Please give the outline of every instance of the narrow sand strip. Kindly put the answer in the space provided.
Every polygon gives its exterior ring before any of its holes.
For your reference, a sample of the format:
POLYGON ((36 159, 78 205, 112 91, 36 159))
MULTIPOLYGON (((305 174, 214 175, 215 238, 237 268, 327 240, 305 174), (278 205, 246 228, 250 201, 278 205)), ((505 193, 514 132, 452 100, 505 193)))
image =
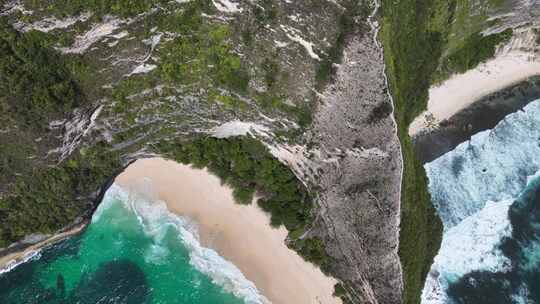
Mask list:
POLYGON ((114 182, 130 192, 141 191, 150 179, 152 190, 157 192, 159 199, 165 201, 172 212, 191 218, 197 222, 202 244, 215 250, 223 257, 235 264, 250 281, 254 282, 263 295, 275 304, 313 304, 342 303, 332 296, 335 279, 327 277, 317 268, 304 260, 284 244, 287 233, 286 228, 274 229, 270 227, 268 216, 254 204, 247 206, 234 203, 231 189, 221 184, 219 178, 204 170, 194 169, 188 166, 159 158, 139 160, 129 166, 114 182))
POLYGON ((69 230, 55 235, 47 239, 37 243, 30 246, 24 250, 11 253, 4 256, 0 257, 0 273, 8 271, 20 263, 26 260, 31 257, 43 248, 53 244, 67 238, 80 232, 86 225, 86 222, 76 226, 69 230))
POLYGON ((430 88, 428 106, 427 110, 420 115, 413 121, 409 127, 409 135, 413 136, 421 132, 435 127, 442 121, 451 117, 483 97, 524 80, 529 77, 540 74, 540 61, 532 61, 529 54, 517 52, 512 52, 496 57, 481 64, 476 68, 468 71, 462 74, 455 75, 438 86, 430 88))

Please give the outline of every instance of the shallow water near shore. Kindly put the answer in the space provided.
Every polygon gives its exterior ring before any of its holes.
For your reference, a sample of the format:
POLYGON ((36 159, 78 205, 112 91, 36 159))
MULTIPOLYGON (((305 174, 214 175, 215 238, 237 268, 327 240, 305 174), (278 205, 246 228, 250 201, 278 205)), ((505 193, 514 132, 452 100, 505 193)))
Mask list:
POLYGON ((72 237, 44 250, 33 259, 0 276, 0 303, 197 303, 262 303, 264 298, 259 294, 254 284, 247 280, 234 265, 219 257, 215 251, 200 246, 193 223, 188 219, 169 214, 163 202, 149 202, 140 198, 134 199, 114 184, 109 190, 94 216, 91 223, 82 234, 72 237))

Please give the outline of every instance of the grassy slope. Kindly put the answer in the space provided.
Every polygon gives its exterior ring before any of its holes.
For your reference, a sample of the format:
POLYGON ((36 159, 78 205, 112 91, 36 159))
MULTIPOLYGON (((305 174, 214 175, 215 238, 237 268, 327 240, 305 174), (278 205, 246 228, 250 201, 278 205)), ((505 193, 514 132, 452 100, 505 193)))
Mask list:
MULTIPOLYGON (((485 15, 470 16, 468 0, 407 0, 395 1, 383 0, 383 18, 381 36, 385 49, 385 59, 390 88, 395 102, 395 115, 398 125, 398 135, 401 141, 404 160, 404 170, 402 194, 402 211, 399 252, 404 274, 404 303, 419 303, 424 281, 433 259, 439 248, 442 235, 442 224, 430 202, 425 172, 421 163, 416 157, 413 144, 408 134, 408 127, 414 118, 426 108, 429 88, 434 81, 442 81, 453 73, 467 71, 493 55, 497 44, 509 38, 508 32, 481 38, 479 34, 485 15)), ((498 5, 495 0, 484 0, 486 7, 498 5)))
POLYGON ((416 1, 401 1, 396 5, 383 5, 384 18, 381 35, 385 48, 385 58, 391 91, 393 95, 396 110, 395 115, 398 125, 398 135, 401 142, 404 161, 404 171, 402 189, 400 237, 399 253, 404 273, 404 303, 418 303, 425 276, 439 247, 442 233, 442 225, 430 202, 430 197, 427 191, 427 179, 421 163, 416 157, 413 145, 407 131, 409 123, 426 107, 430 75, 436 70, 442 47, 442 34, 438 32, 432 32, 428 30, 427 19, 432 1, 428 0, 423 0, 424 4, 418 5, 416 1))
POLYGON ((86 104, 86 99, 68 66, 70 62, 51 48, 47 35, 33 31, 22 33, 15 31, 3 17, 0 21, 0 129, 9 131, 0 133, 0 179, 3 189, 11 194, 0 198, 0 249, 32 233, 52 233, 72 223, 75 218, 92 208, 75 198, 93 193, 98 190, 108 178, 120 168, 120 163, 116 154, 106 152, 107 146, 97 145, 83 153, 75 153, 66 161, 53 168, 47 167, 44 161, 35 160, 37 155, 58 145, 47 125, 49 121, 62 118, 75 108, 86 104))

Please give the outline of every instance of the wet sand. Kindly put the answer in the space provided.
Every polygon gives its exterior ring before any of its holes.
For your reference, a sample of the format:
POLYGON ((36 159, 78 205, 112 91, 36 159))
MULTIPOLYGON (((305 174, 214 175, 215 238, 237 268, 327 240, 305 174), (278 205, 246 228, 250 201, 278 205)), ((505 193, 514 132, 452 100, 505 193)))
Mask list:
POLYGON ((417 155, 423 163, 427 163, 452 150, 459 144, 468 140, 476 133, 495 127, 506 115, 516 112, 531 102, 540 98, 540 76, 527 78, 527 80, 518 84, 510 86, 500 91, 488 95, 482 98, 473 104, 462 110, 450 118, 441 122, 437 129, 419 134, 413 138, 417 155))
POLYGON ((265 297, 275 304, 302 303, 310 304, 321 303, 342 303, 339 299, 332 296, 335 279, 325 276, 318 268, 302 259, 298 254, 287 247, 284 241, 287 234, 286 228, 274 229, 269 224, 269 216, 254 204, 246 206, 234 203, 231 189, 221 184, 219 178, 204 170, 195 169, 175 162, 158 158, 139 160, 130 165, 114 182, 130 192, 143 191, 141 185, 150 181, 152 189, 157 192, 158 198, 166 202, 169 210, 179 215, 186 216, 197 222, 202 244, 215 250, 223 257, 236 265, 249 280, 253 282, 265 297))
POLYGON ((533 60, 526 54, 518 52, 510 52, 486 61, 475 68, 464 73, 454 75, 449 79, 438 85, 430 88, 427 110, 420 115, 413 121, 409 127, 409 136, 414 137, 421 133, 435 129, 444 121, 449 119, 456 114, 470 106, 486 96, 521 82, 532 76, 540 75, 540 62, 533 60))
POLYGON ((17 250, 0 257, 0 273, 8 271, 20 263, 25 261, 39 251, 48 246, 65 239, 82 231, 86 227, 86 223, 81 223, 68 230, 58 234, 52 236, 42 241, 36 243, 29 246, 25 246, 24 250, 17 250))

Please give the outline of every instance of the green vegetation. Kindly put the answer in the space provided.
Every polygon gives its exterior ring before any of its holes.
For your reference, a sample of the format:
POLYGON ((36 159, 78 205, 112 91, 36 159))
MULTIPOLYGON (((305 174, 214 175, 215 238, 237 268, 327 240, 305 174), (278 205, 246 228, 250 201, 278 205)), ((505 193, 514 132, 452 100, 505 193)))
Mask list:
POLYGON ((248 107, 247 106, 244 101, 240 100, 237 96, 228 94, 224 92, 221 93, 216 90, 212 89, 209 93, 208 100, 211 103, 217 103, 221 104, 224 108, 228 109, 237 110, 244 110, 248 107))
POLYGON ((439 73, 441 73, 438 78, 445 78, 452 73, 463 73, 475 67, 482 62, 494 56, 497 45, 510 39, 512 35, 512 29, 508 29, 500 33, 484 36, 479 33, 475 33, 467 38, 462 46, 456 50, 444 59, 439 73))
POLYGON ((143 13, 160 4, 165 4, 169 1, 160 0, 156 1, 157 0, 57 0, 53 1, 35 0, 24 0, 23 2, 26 8, 33 10, 40 10, 44 9, 50 13, 58 17, 77 15, 87 11, 92 11, 98 16, 103 16, 109 14, 117 15, 123 17, 131 17, 141 13, 143 13))
POLYGON ((34 31, 21 34, 14 30, 5 19, 0 19, 0 101, 2 105, 0 115, 3 124, 9 124, 15 121, 24 126, 38 129, 46 127, 49 121, 63 117, 66 113, 83 103, 83 98, 64 61, 54 50, 46 45, 47 40, 43 38, 44 34, 34 31))
MULTIPOLYGON (((225 109, 243 111, 247 109, 245 102, 241 100, 240 96, 245 96, 254 100, 266 111, 279 111, 295 117, 300 126, 305 127, 311 123, 311 115, 312 109, 310 104, 292 106, 284 102, 285 97, 280 90, 278 80, 280 69, 276 61, 267 57, 262 62, 263 77, 268 87, 268 92, 262 93, 249 90, 248 85, 250 78, 247 68, 242 61, 239 55, 234 52, 234 39, 237 35, 242 36, 246 39, 251 39, 251 34, 239 29, 235 34, 229 26, 210 23, 203 18, 202 14, 211 12, 214 8, 210 1, 194 1, 186 4, 183 10, 174 13, 159 17, 159 27, 166 30, 183 34, 159 48, 160 64, 158 69, 159 77, 171 83, 180 84, 188 89, 193 88, 199 95, 202 87, 208 103, 220 103, 225 109)), ((267 17, 258 16, 265 22, 270 22, 275 18, 277 13, 275 5, 270 0, 262 3, 265 8, 264 12, 259 12, 257 7, 254 12, 255 16, 260 13, 267 17)))
POLYGON ((254 7, 254 14, 256 22, 259 28, 263 28, 268 24, 270 24, 276 21, 278 16, 278 11, 276 6, 274 5, 273 0, 263 0, 254 7))
POLYGON ((310 262, 319 266, 323 272, 328 273, 329 266, 331 259, 326 253, 323 241, 321 239, 314 237, 315 238, 301 239, 297 240, 294 245, 294 249, 306 260, 310 262))
POLYGON ((206 1, 195 1, 186 4, 185 9, 165 17, 160 22, 160 27, 168 30, 183 33, 159 49, 161 60, 159 68, 161 77, 166 80, 186 85, 197 84, 197 88, 217 87, 221 86, 239 93, 246 93, 249 79, 246 69, 242 65, 240 57, 232 51, 233 45, 230 39, 231 35, 229 27, 225 25, 210 24, 204 20, 202 13, 212 10, 211 4, 206 1))
POLYGON ((253 200, 254 189, 263 196, 257 202, 263 209, 271 213, 271 224, 276 227, 282 224, 289 230, 304 228, 311 219, 311 213, 312 203, 309 195, 293 174, 287 167, 271 156, 265 146, 255 139, 248 137, 241 137, 225 139, 219 139, 211 137, 203 137, 186 143, 178 142, 161 141, 156 146, 156 150, 182 163, 191 164, 198 168, 206 167, 213 173, 220 177, 223 182, 233 187, 236 198, 242 203, 249 203, 253 200))
MULTIPOLYGON (((426 106, 431 76, 437 68, 443 45, 445 35, 443 26, 436 28, 430 27, 429 22, 438 0, 408 0, 396 2, 384 0, 383 5, 383 20, 381 36, 385 47, 385 59, 391 92, 394 98, 395 116, 398 126, 398 135, 401 141, 404 165, 401 206, 400 242, 399 253, 404 275, 404 303, 408 304, 419 303, 424 281, 434 257, 439 249, 442 233, 442 225, 430 201, 425 173, 421 163, 416 157, 413 145, 408 135, 408 125, 426 106)), ((449 3, 446 10, 452 9, 449 3)))
POLYGON ((337 297, 341 299, 343 304, 350 304, 354 303, 350 300, 350 296, 347 291, 344 283, 337 283, 334 285, 334 289, 333 296, 337 297))
POLYGON ((337 297, 340 297, 345 295, 346 293, 346 291, 342 284, 336 283, 334 286, 334 290, 333 295, 337 297))
POLYGON ((316 80, 318 89, 322 89, 331 77, 331 76, 335 74, 334 63, 340 63, 346 39, 355 33, 364 34, 365 20, 369 14, 369 9, 368 2, 354 1, 350 1, 345 4, 345 12, 340 16, 338 26, 338 32, 335 43, 333 43, 327 54, 323 56, 322 61, 318 67, 316 73, 316 80))
POLYGON ((33 160, 51 145, 51 135, 47 124, 54 119, 63 119, 75 108, 84 104, 85 99, 69 69, 70 62, 60 56, 51 46, 51 41, 46 34, 34 31, 19 33, 10 26, 4 17, 0 21, 0 128, 9 131, 0 133, 1 189, 9 193, 0 199, 0 248, 19 240, 29 234, 37 232, 52 233, 72 222, 85 211, 89 209, 85 202, 76 201, 76 197, 95 192, 112 173, 112 168, 117 166, 112 157, 101 152, 101 148, 97 147, 89 151, 84 155, 77 155, 57 166, 50 168, 43 165, 43 161, 33 160))
MULTIPOLYGON (((113 110, 116 113, 128 113, 130 109, 137 108, 132 104, 135 103, 131 100, 127 100, 129 96, 143 91, 149 89, 153 88, 158 83, 155 79, 150 76, 144 75, 136 75, 124 79, 115 86, 112 91, 111 96, 116 103, 115 104, 113 110)), ((130 120, 128 116, 128 121, 132 121, 135 117, 131 117, 130 120)))
POLYGON ((271 59, 267 58, 266 57, 262 65, 264 72, 264 76, 265 82, 268 87, 269 90, 273 90, 276 83, 279 71, 279 66, 277 62, 271 59))
POLYGON ((489 20, 489 14, 493 15, 496 10, 503 8, 505 0, 480 0, 476 1, 466 0, 460 0, 442 1, 438 0, 431 3, 433 13, 428 21, 431 27, 440 27, 447 23, 445 31, 448 31, 447 42, 445 48, 445 54, 451 54, 464 45, 466 40, 471 36, 482 31, 488 27, 493 25, 498 21, 494 20, 489 20), (445 7, 449 7, 448 11, 445 7))
POLYGON ((257 202, 260 207, 271 215, 271 225, 275 227, 283 225, 288 229, 290 241, 289 245, 303 256, 306 260, 318 265, 324 270, 327 269, 330 259, 326 254, 322 241, 317 238, 300 238, 306 227, 312 222, 312 210, 313 204, 309 194, 288 167, 284 165, 272 156, 264 145, 254 138, 248 137, 238 137, 223 139, 208 137, 201 137, 188 142, 161 141, 155 145, 156 152, 182 163, 191 164, 198 168, 206 167, 224 182, 233 188, 233 194, 238 203, 249 204, 253 200, 255 193, 260 197, 257 202))
POLYGON ((493 24, 488 22, 488 12, 503 5, 501 0, 481 0, 473 5, 467 0, 405 0, 397 2, 382 0, 382 27, 381 36, 385 49, 385 59, 390 88, 394 99, 395 113, 404 161, 401 210, 400 243, 399 252, 404 274, 404 304, 420 303, 420 294, 432 261, 438 250, 442 235, 442 224, 430 202, 430 197, 427 191, 427 179, 422 165, 416 156, 413 144, 408 134, 408 128, 413 119, 426 108, 429 88, 432 83, 444 80, 453 73, 460 73, 472 68, 494 55, 495 46, 511 37, 511 29, 495 35, 483 36, 479 33, 488 26, 493 24))
POLYGON ((34 140, 33 133, 20 131, 16 133, 0 133, 0 192, 4 191, 10 187, 15 180, 16 175, 23 175, 30 174, 35 160, 32 156, 36 155, 38 150, 37 144, 34 140))
POLYGON ((227 39, 230 34, 228 27, 220 25, 208 26, 203 25, 199 30, 190 35, 181 35, 166 45, 164 49, 159 52, 163 55, 160 67, 160 71, 165 80, 178 82, 184 84, 190 84, 195 83, 204 85, 206 82, 218 86, 222 86, 240 92, 246 92, 249 79, 247 73, 241 64, 241 61, 238 55, 232 53, 232 45, 227 39))
POLYGON ((115 175, 122 166, 117 153, 107 152, 108 147, 104 144, 98 144, 88 149, 82 149, 80 153, 65 161, 60 165, 50 168, 35 168, 30 175, 19 176, 15 184, 14 190, 10 196, 0 199, 0 248, 20 240, 25 236, 36 232, 45 233, 52 233, 71 224, 75 219, 90 209, 88 204, 97 203, 75 198, 98 191, 108 179, 115 175))

